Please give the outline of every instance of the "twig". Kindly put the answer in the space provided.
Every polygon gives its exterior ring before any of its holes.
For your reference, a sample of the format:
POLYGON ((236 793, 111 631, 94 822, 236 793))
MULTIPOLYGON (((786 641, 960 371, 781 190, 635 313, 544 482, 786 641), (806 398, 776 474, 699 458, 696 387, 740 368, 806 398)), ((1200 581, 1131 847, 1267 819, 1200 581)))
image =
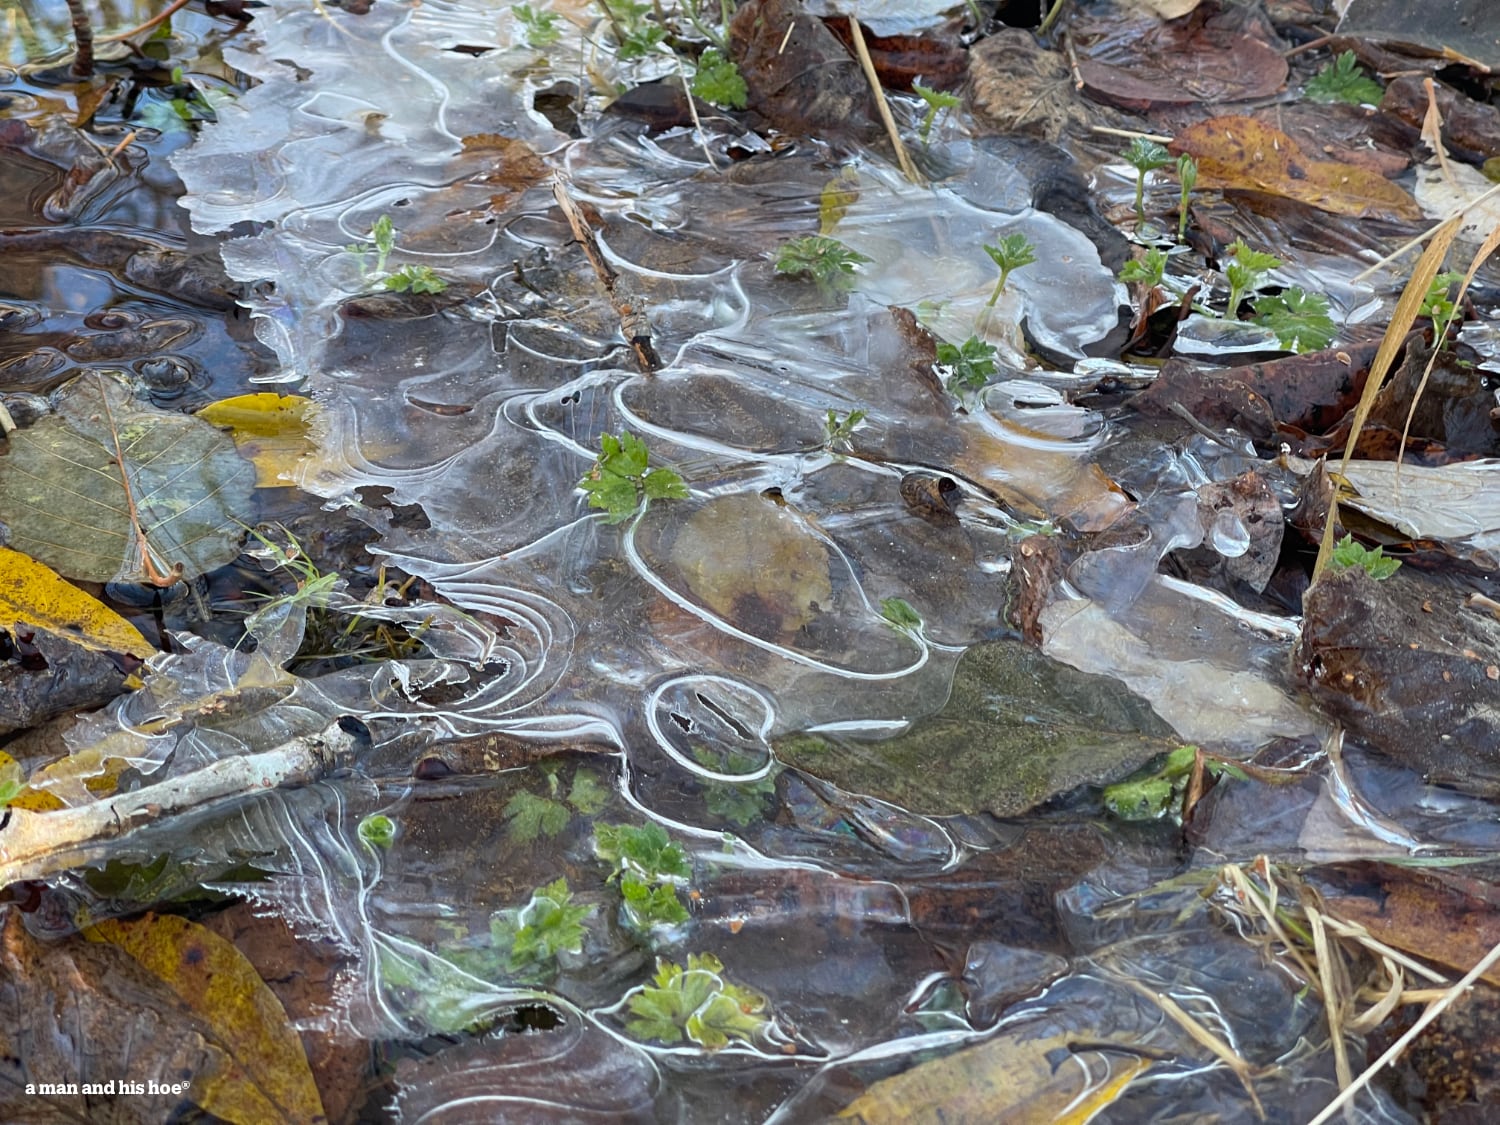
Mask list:
POLYGON ((1138 131, 1098 125, 1091 125, 1089 131, 1097 133, 1133 139, 1138 138, 1166 144, 1176 139, 1171 135, 1152 134, 1138 131))
POLYGON ((909 158, 892 115, 882 87, 866 45, 858 19, 849 15, 848 23, 858 59, 875 98, 878 111, 895 152, 899 166, 909 182, 920 185, 923 181, 909 158))
POLYGON ((91 23, 81 0, 66 0, 75 41, 75 56, 69 72, 75 77, 90 78, 94 73, 93 35, 91 23))
POLYGON ((1409 1030, 1310 1121, 1307 1125, 1323 1125, 1336 1112, 1351 1101, 1357 1092, 1364 1088, 1379 1071, 1397 1059, 1416 1038, 1466 991, 1490 969, 1500 962, 1500 944, 1496 944, 1467 974, 1427 1008, 1409 1030))
POLYGON ((171 4, 155 16, 136 27, 101 38, 99 42, 107 43, 121 41, 129 39, 144 32, 150 31, 168 19, 187 4, 190 0, 172 0, 171 4))

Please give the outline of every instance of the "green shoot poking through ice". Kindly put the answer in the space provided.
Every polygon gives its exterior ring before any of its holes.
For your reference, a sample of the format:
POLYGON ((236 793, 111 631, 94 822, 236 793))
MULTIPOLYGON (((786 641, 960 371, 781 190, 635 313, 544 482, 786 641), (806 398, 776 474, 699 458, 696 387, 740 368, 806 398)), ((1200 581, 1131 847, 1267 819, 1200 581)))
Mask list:
POLYGON ((1189 214, 1189 202, 1191 193, 1196 184, 1198 176, 1198 165, 1191 155, 1184 153, 1177 160, 1176 168, 1180 183, 1179 218, 1177 237, 1179 243, 1184 242, 1189 214))
MULTIPOLYGON (((1110 813, 1120 819, 1130 821, 1154 820, 1169 816, 1180 819, 1184 796, 1190 781, 1198 754, 1196 746, 1181 746, 1169 754, 1156 767, 1117 784, 1106 787, 1103 793, 1104 804, 1110 813)), ((1203 762, 1204 771, 1215 777, 1225 774, 1242 779, 1246 778, 1245 773, 1235 766, 1205 755, 1203 762)))
POLYGON ((371 846, 384 849, 392 845, 396 832, 395 823, 388 817, 380 813, 364 817, 359 823, 357 830, 360 839, 371 846))
POLYGON ((676 880, 686 881, 691 875, 691 867, 685 854, 660 825, 653 822, 642 826, 595 824, 595 852, 600 858, 616 867, 628 923, 636 929, 645 932, 658 925, 679 925, 690 917, 677 896, 676 880))
POLYGON ((514 4, 511 9, 523 33, 526 42, 532 47, 541 48, 555 44, 560 40, 562 32, 558 25, 561 18, 558 13, 540 8, 534 10, 528 4, 514 4))
POLYGON ((957 107, 962 103, 958 96, 934 90, 914 81, 912 85, 913 91, 922 99, 926 106, 926 111, 918 131, 924 144, 929 141, 930 133, 939 115, 948 110, 957 107))
POLYGON ((1336 334, 1336 327, 1331 319, 1329 300, 1318 294, 1308 294, 1299 288, 1291 287, 1276 295, 1259 298, 1254 305, 1254 321, 1276 333, 1281 347, 1297 353, 1324 349, 1332 342, 1336 334))
POLYGON ((1142 283, 1150 289, 1163 284, 1168 257, 1165 251, 1159 248, 1153 247, 1141 259, 1133 259, 1125 264, 1121 269, 1118 276, 1120 281, 1127 283, 1142 283))
POLYGON ((887 624, 899 631, 910 633, 917 633, 922 627, 922 618, 908 602, 898 597, 889 597, 881 601, 881 615, 887 624))
POLYGON ((580 953, 584 939, 583 921, 593 912, 594 907, 574 905, 566 879, 562 878, 535 890, 525 907, 497 912, 492 918, 490 926, 492 938, 498 948, 508 950, 510 972, 550 974, 560 953, 580 953))
POLYGON ((868 263, 871 259, 849 248, 837 239, 821 235, 812 235, 789 240, 779 248, 775 261, 776 272, 787 276, 804 277, 812 279, 825 294, 852 286, 857 265, 868 263))
POLYGON ((832 452, 846 451, 851 448, 853 431, 867 418, 867 412, 860 410, 853 410, 841 419, 834 410, 830 409, 827 413, 824 425, 825 447, 832 452))
POLYGON ((1352 535, 1346 535, 1336 543, 1332 553, 1331 566, 1335 570, 1358 567, 1364 570, 1375 580, 1383 580, 1394 574, 1401 565, 1401 561, 1383 556, 1383 548, 1378 546, 1371 550, 1353 540, 1352 535))
POLYGON ((1384 89, 1360 69, 1353 51, 1343 51, 1332 64, 1321 69, 1317 75, 1307 83, 1304 92, 1310 100, 1323 103, 1342 102, 1353 104, 1378 104, 1383 97, 1384 89))
POLYGON ((431 267, 409 265, 381 280, 381 286, 388 291, 399 292, 410 292, 418 294, 438 294, 447 289, 447 283, 435 273, 431 267))
POLYGON ((1266 279, 1269 272, 1281 265, 1280 259, 1268 254, 1251 249, 1242 239, 1237 239, 1225 252, 1234 259, 1226 265, 1224 271, 1230 285, 1230 293, 1224 316, 1231 320, 1238 319, 1238 309, 1245 296, 1260 286, 1266 279))
POLYGON ((1171 162, 1171 156, 1167 149, 1160 144, 1142 137, 1135 137, 1124 154, 1124 160, 1136 170, 1137 174, 1134 205, 1138 221, 1144 221, 1144 195, 1145 177, 1151 171, 1165 166, 1171 162))
POLYGON ((945 341, 936 344, 936 360, 938 365, 949 371, 946 385, 949 392, 961 397, 965 394, 978 393, 998 371, 995 347, 972 335, 960 345, 954 345, 945 341))
POLYGON ((983 248, 1000 270, 1000 277, 985 306, 993 307, 1005 289, 1010 273, 1036 261, 1035 248, 1024 234, 1013 234, 1005 237, 995 246, 984 244, 983 248))
POLYGON ((748 88, 734 61, 726 57, 716 48, 707 48, 699 59, 691 85, 693 95, 716 105, 733 109, 744 109, 748 103, 748 88))
POLYGON ((686 499, 689 493, 681 477, 671 470, 662 468, 648 470, 648 452, 644 442, 627 432, 622 432, 618 439, 608 433, 601 435, 601 454, 590 471, 577 485, 589 495, 589 506, 606 511, 605 522, 612 524, 622 522, 636 512, 645 501, 664 499, 686 499))
POLYGON ((655 1040, 671 1044, 686 1040, 708 1050, 720 1050, 732 1040, 751 1043, 769 1027, 768 1000, 763 994, 725 980, 723 964, 713 954, 689 954, 686 967, 660 959, 652 983, 634 990, 626 1000, 631 1018, 626 1022, 626 1033, 639 1040, 655 1040))

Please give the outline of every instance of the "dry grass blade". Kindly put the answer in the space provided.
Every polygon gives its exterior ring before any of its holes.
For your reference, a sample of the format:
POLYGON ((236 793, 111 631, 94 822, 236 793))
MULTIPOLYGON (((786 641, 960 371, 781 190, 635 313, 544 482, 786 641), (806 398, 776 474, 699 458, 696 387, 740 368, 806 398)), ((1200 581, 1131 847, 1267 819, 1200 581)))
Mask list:
MULTIPOLYGON (((1398 302, 1372 365, 1354 415, 1341 466, 1346 469, 1357 443, 1359 435, 1391 367, 1420 311, 1433 279, 1439 271, 1449 248, 1460 229, 1460 220, 1456 215, 1440 226, 1418 262, 1398 302)), ((1328 515, 1311 581, 1316 583, 1331 559, 1338 514, 1338 495, 1330 500, 1328 515)))
POLYGON ((1316 980, 1318 975, 1315 967, 1306 960, 1299 944, 1289 937, 1276 911, 1275 880, 1267 878, 1271 889, 1269 897, 1251 883, 1239 865, 1231 864, 1222 869, 1221 878, 1234 892, 1236 901, 1248 907, 1262 919, 1271 935, 1278 940, 1295 962, 1306 980, 1316 980))
MULTIPOLYGON (((1470 263, 1454 300, 1455 313, 1461 304, 1478 270, 1500 244, 1500 226, 1489 233, 1470 263)), ((1412 421, 1442 346, 1442 341, 1435 338, 1433 348, 1416 389, 1403 426, 1401 442, 1398 448, 1398 466, 1403 456, 1412 421)), ((1446 331, 1445 323, 1441 328, 1446 331)))
POLYGON ((851 35, 861 67, 870 86, 880 116, 894 149, 900 169, 909 182, 920 185, 923 181, 908 155, 893 117, 867 47, 858 19, 851 15, 848 20, 851 35))
POLYGON ((1357 1092, 1365 1087, 1377 1073, 1400 1056, 1418 1036, 1480 978, 1500 961, 1500 944, 1496 944, 1464 977, 1445 992, 1425 1010, 1412 1027, 1319 1113, 1307 1125, 1322 1125, 1339 1110, 1350 1103, 1357 1092))
POLYGON ((1315 955, 1335 1062, 1336 1077, 1341 1090, 1347 1087, 1352 1080, 1347 1044, 1344 1038, 1344 1015, 1349 992, 1346 973, 1341 959, 1331 946, 1320 912, 1309 903, 1304 908, 1312 934, 1315 955))
POLYGON ((1127 979, 1124 983, 1134 991, 1153 1002, 1191 1038, 1225 1064, 1239 1079, 1251 1101, 1258 1119, 1265 1120, 1265 1111, 1253 1086, 1254 1068, 1230 1047, 1202 1025, 1170 998, 1149 988, 1141 982, 1127 979))

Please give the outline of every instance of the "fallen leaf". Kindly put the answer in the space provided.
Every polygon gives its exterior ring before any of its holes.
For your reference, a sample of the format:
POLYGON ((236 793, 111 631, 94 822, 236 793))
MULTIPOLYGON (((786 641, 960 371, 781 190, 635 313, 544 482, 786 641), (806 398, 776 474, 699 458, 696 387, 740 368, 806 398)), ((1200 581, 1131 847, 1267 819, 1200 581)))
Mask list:
POLYGON ((1270 125, 1248 117, 1226 116, 1201 121, 1180 133, 1168 147, 1174 155, 1191 154, 1199 164, 1198 187, 1259 192, 1293 199, 1325 211, 1357 217, 1398 221, 1419 219, 1422 213, 1411 196, 1376 173, 1358 166, 1310 158, 1292 138, 1270 125))
POLYGON ((217 401, 197 411, 195 416, 213 425, 227 429, 241 454, 256 466, 256 487, 294 487, 297 464, 314 449, 309 429, 317 414, 317 405, 306 397, 265 392, 243 395, 217 401))
POLYGON ((1500 227, 1500 194, 1484 196, 1498 187, 1470 165, 1453 161, 1448 164, 1448 176, 1436 162, 1421 164, 1416 170, 1416 200, 1425 215, 1434 219, 1445 218, 1462 208, 1466 209, 1457 237, 1460 242, 1479 243, 1492 231, 1500 227))
POLYGON ((134 399, 123 385, 98 375, 77 380, 58 397, 57 412, 10 434, 11 453, 0 464, 0 516, 11 529, 10 546, 75 579, 95 581, 151 579, 182 564, 182 577, 193 578, 234 559, 243 533, 237 517, 248 510, 253 467, 237 455, 229 438, 198 419, 162 411, 134 399))
POLYGON ((1074 1036, 1058 1035, 1042 1038, 1015 1036, 1000 1036, 983 1044, 926 1062, 875 1083, 837 1116, 870 1125, 928 1122, 956 1125, 1002 1121, 1012 1125, 1081 1125, 1118 1099, 1130 1082, 1152 1064, 1150 1060, 1122 1046, 1119 1050, 1074 1044, 1074 1036))
POLYGON ((252 1123, 288 1122, 299 1123, 326 1120, 299 1037, 289 1025, 282 1005, 234 946, 197 923, 172 915, 149 914, 134 921, 107 920, 92 926, 87 936, 119 947, 170 987, 212 1030, 228 1057, 224 1066, 194 1076, 192 1098, 203 1110, 230 1121, 252 1123))
POLYGON ((88 649, 101 652, 122 653, 144 658, 155 650, 134 626, 96 599, 62 578, 50 568, 19 552, 0 547, 0 629, 13 630, 18 626, 43 629, 66 637, 88 649))

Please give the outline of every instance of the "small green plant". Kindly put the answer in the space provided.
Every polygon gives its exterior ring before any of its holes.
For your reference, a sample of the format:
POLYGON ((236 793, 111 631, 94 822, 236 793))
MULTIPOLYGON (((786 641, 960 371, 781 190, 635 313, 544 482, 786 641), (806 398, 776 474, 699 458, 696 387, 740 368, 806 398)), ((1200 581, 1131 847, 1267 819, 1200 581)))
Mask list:
MULTIPOLYGON (((705 806, 709 813, 743 828, 765 816, 767 803, 776 796, 775 769, 766 775, 752 780, 736 781, 700 780, 705 806)), ((721 760, 706 748, 699 747, 694 750, 694 757, 700 765, 719 773, 741 769, 748 773, 754 768, 753 759, 739 751, 730 751, 726 760, 721 760)))
POLYGON ((617 40, 616 56, 623 61, 642 58, 657 52, 669 31, 665 25, 646 19, 655 9, 647 0, 595 0, 608 19, 617 40))
POLYGON ((995 347, 972 335, 959 346, 943 341, 935 345, 937 364, 949 371, 946 385, 949 392, 961 397, 970 393, 978 393, 998 371, 995 347))
POLYGON ((142 124, 163 133, 183 132, 199 122, 215 122, 217 109, 234 99, 234 93, 226 88, 201 88, 187 79, 180 65, 171 71, 171 84, 165 89, 175 95, 166 102, 154 101, 148 102, 141 107, 140 118, 142 124))
POLYGON ((562 19, 558 13, 541 8, 533 9, 527 4, 513 4, 511 10, 520 25, 527 43, 533 47, 540 48, 550 46, 558 42, 563 34, 558 25, 562 19))
POLYGON ((1376 580, 1383 580, 1394 574, 1401 565, 1401 561, 1383 556, 1383 548, 1378 546, 1371 550, 1356 542, 1351 535, 1346 535, 1336 543, 1333 549, 1330 566, 1337 570, 1359 567, 1376 580))
POLYGON ((616 869, 611 879, 618 876, 628 924, 644 933, 659 925, 677 925, 689 920, 688 912, 677 896, 677 881, 690 879, 691 867, 686 855, 658 824, 652 822, 642 826, 595 824, 594 848, 597 855, 616 869))
POLYGON ((704 50, 698 61, 697 68, 691 83, 691 91, 695 96, 713 104, 734 109, 744 109, 748 103, 748 90, 735 62, 716 48, 711 47, 704 50))
POLYGON ((898 597, 888 597, 881 601, 881 617, 888 625, 900 632, 917 633, 922 629, 922 618, 908 602, 898 597))
POLYGON ((852 434, 867 417, 867 412, 860 410, 852 410, 841 419, 834 410, 828 409, 824 425, 824 446, 831 451, 846 451, 852 447, 852 434))
POLYGON ((1144 202, 1144 190, 1146 177, 1149 172, 1165 166, 1171 162, 1171 156, 1167 149, 1157 142, 1139 136, 1134 138, 1123 155, 1124 160, 1136 170, 1137 176, 1135 191, 1134 206, 1138 222, 1143 222, 1145 217, 1144 202))
POLYGON ((391 847, 395 837, 396 829, 394 821, 389 817, 382 814, 375 814, 364 817, 358 824, 357 831, 360 839, 373 847, 384 849, 391 847))
POLYGON ((929 143, 930 133, 938 117, 947 111, 961 105, 961 100, 958 96, 928 88, 919 82, 913 80, 912 89, 923 101, 926 107, 923 119, 918 130, 924 144, 929 143))
MULTIPOLYGON (((372 225, 369 237, 376 250, 376 262, 372 272, 377 276, 384 273, 387 261, 394 248, 395 238, 395 228, 389 216, 382 214, 372 225)), ((357 257, 362 277, 367 275, 365 259, 369 247, 364 243, 350 243, 344 249, 357 257)))
POLYGON ((1144 284, 1149 289, 1163 284, 1168 256, 1164 250, 1154 247, 1149 249, 1143 258, 1130 260, 1121 269, 1118 275, 1120 282, 1144 284))
POLYGON ((1337 329, 1330 315, 1330 305, 1327 298, 1318 294, 1310 294, 1291 286, 1279 294, 1258 298, 1254 305, 1254 322, 1275 332, 1282 348, 1298 353, 1326 348, 1336 336, 1337 329))
POLYGON ((1303 92, 1309 100, 1322 103, 1343 102, 1357 105, 1379 103, 1383 96, 1383 88, 1358 67, 1354 51, 1343 51, 1330 65, 1323 67, 1307 84, 1303 92))
MULTIPOLYGON (((1157 820, 1170 815, 1180 821, 1183 799, 1191 777, 1198 751, 1195 746, 1187 745, 1170 752, 1157 768, 1105 788, 1103 798, 1106 809, 1117 818, 1129 821, 1157 820)), ((1203 769, 1215 778, 1224 774, 1246 780, 1244 771, 1229 763, 1205 756, 1203 769)))
POLYGON ((1177 238, 1178 243, 1185 242, 1186 229, 1189 215, 1189 203, 1191 193, 1196 184, 1198 175, 1198 164, 1190 154, 1184 153, 1177 160, 1176 168, 1180 184, 1179 219, 1177 238))
POLYGON ((1456 317, 1458 310, 1455 302, 1450 296, 1454 285, 1462 282, 1464 275, 1458 272, 1443 272, 1434 277, 1424 298, 1419 315, 1427 317, 1439 331, 1439 337, 1445 336, 1447 329, 1456 317))
POLYGON ((1270 271, 1282 265, 1280 259, 1268 254, 1253 250, 1241 239, 1237 239, 1225 252, 1234 259, 1226 265, 1224 271, 1231 288, 1225 312, 1226 319, 1238 319, 1238 309, 1245 297, 1265 281, 1270 271))
POLYGON ((561 802, 542 797, 525 790, 513 794, 501 812, 507 824, 507 832, 511 839, 520 844, 528 844, 541 837, 552 838, 561 833, 567 826, 571 818, 569 810, 561 802))
POLYGON ((627 431, 617 438, 607 433, 601 435, 601 452, 593 467, 577 485, 589 495, 589 506, 606 511, 605 522, 611 524, 622 522, 636 512, 646 501, 666 499, 687 499, 690 493, 677 472, 664 468, 648 469, 649 454, 646 445, 627 431))
POLYGON ((725 980, 723 963, 710 954, 689 954, 686 967, 659 958, 652 984, 642 986, 628 994, 626 1005, 631 1017, 626 1024, 626 1033, 637 1039, 676 1043, 685 1039, 710 1051, 721 1049, 732 1040, 751 1043, 770 1026, 769 1003, 763 994, 725 980))
POLYGON ((428 266, 408 265, 381 280, 381 287, 388 291, 399 292, 410 292, 418 294, 439 294, 446 290, 449 284, 440 277, 428 266))
POLYGON ((559 953, 581 953, 585 934, 583 923, 595 909, 591 906, 574 905, 566 879, 560 878, 552 883, 536 889, 524 907, 496 912, 490 920, 491 936, 496 948, 508 951, 508 972, 530 976, 551 976, 559 953))
POLYGON ((810 278, 826 294, 851 287, 857 266, 870 262, 869 258, 851 249, 837 239, 823 235, 810 235, 789 240, 780 247, 775 258, 775 269, 777 273, 789 276, 810 278))
POLYGON ((1035 247, 1024 234, 1007 235, 996 245, 983 244, 984 250, 1000 270, 1000 276, 986 304, 986 308, 993 308, 1006 288, 1009 275, 1014 271, 1036 261, 1035 247))

